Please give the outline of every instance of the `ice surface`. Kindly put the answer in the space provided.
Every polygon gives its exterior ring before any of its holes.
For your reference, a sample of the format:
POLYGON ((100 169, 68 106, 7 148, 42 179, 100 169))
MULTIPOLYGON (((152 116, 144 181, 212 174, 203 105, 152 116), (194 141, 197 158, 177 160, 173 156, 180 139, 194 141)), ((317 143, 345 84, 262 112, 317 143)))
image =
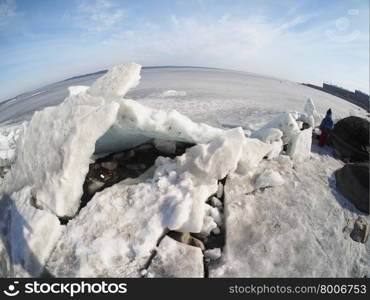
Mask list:
MULTIPOLYGON (((239 181, 234 181, 234 177, 228 177, 225 187, 225 199, 226 243, 220 265, 212 267, 209 271, 210 277, 358 277, 369 276, 369 268, 370 256, 368 250, 362 244, 353 242, 349 236, 350 228, 358 216, 358 211, 342 207, 341 203, 328 178, 328 174, 341 167, 342 163, 330 157, 313 154, 313 159, 301 163, 295 170, 290 168, 281 161, 281 166, 285 166, 285 184, 253 194, 247 194, 240 188, 239 181)), ((277 166, 275 161, 265 161, 266 167, 277 166)))
POLYGON ((157 249, 157 253, 150 265, 148 272, 155 278, 159 277, 164 278, 198 278, 204 276, 203 257, 201 249, 199 248, 180 243, 167 236, 161 241, 157 249))

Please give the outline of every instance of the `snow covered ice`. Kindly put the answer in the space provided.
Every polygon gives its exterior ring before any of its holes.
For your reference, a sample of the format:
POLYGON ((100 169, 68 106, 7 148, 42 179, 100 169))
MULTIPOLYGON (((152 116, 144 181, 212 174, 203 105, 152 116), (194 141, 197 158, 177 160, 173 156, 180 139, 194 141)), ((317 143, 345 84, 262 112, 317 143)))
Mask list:
POLYGON ((161 241, 157 250, 157 254, 152 261, 148 270, 150 277, 156 277, 169 278, 173 277, 178 278, 198 278, 204 276, 203 255, 201 250, 199 248, 183 244, 176 241, 167 236, 161 240, 161 241))
MULTIPOLYGON (((370 246, 352 242, 347 232, 359 213, 355 209, 342 207, 338 195, 328 179, 342 163, 330 156, 311 152, 313 127, 317 125, 326 107, 330 106, 338 116, 355 109, 353 105, 333 96, 292 83, 213 70, 188 70, 178 73, 183 80, 170 80, 158 70, 140 70, 141 66, 133 63, 114 67, 99 79, 91 76, 91 86, 83 86, 77 80, 63 102, 48 103, 23 115, 10 102, 3 109, 15 118, 0 126, 0 168, 6 168, 5 176, 0 176, 0 277, 31 277, 49 275, 62 277, 204 277, 203 258, 212 259, 209 277, 330 276, 369 276, 370 246), (91 162, 97 157, 135 147, 151 140, 160 153, 172 155, 176 152, 176 141, 191 144, 184 154, 173 158, 158 157, 153 167, 138 178, 124 180, 96 193, 84 208, 80 208, 83 186, 91 162), (175 241, 166 234, 170 230, 198 235, 204 238, 218 233, 226 227, 226 244, 221 247, 204 250, 175 241), (201 76, 217 79, 218 85, 208 85, 206 98, 201 76), (242 77, 253 83, 243 90, 237 83, 242 77), (226 76, 231 84, 230 88, 220 87, 220 79, 226 76), (58 217, 71 219, 66 225, 60 225, 58 217), (311 127, 302 130, 303 121, 311 127), (279 101, 270 100, 278 95, 279 101)), ((44 100, 46 91, 32 96, 44 100)), ((1 112, 0 120, 6 120, 1 112)))
POLYGON ((278 172, 269 170, 266 170, 257 178, 255 186, 258 190, 258 188, 272 187, 284 184, 285 181, 284 180, 278 172))

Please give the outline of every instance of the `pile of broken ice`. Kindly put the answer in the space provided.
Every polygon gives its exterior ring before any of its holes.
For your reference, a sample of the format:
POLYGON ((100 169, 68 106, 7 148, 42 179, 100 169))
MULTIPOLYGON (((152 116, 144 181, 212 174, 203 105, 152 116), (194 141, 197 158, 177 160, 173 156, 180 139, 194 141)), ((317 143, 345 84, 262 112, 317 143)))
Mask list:
MULTIPOLYGON (((0 153, 11 166, 0 186, 0 236, 0 277, 15 277, 42 276, 46 269, 51 276, 92 277, 139 277, 145 273, 152 276, 191 277, 203 277, 203 254, 201 250, 178 242, 167 236, 161 240, 168 230, 207 234, 222 226, 217 212, 205 202, 219 190, 218 181, 229 175, 238 189, 244 193, 250 193, 257 189, 284 184, 284 179, 278 171, 260 169, 261 163, 264 159, 280 161, 287 165, 303 161, 310 156, 312 128, 317 117, 313 103, 309 100, 303 113, 286 113, 246 138, 241 128, 224 130, 193 122, 189 118, 174 111, 161 111, 148 108, 132 100, 122 99, 128 90, 139 83, 141 66, 132 63, 115 67, 89 87, 71 87, 69 96, 59 105, 36 112, 30 122, 22 126, 22 131, 17 139, 15 153, 10 153, 4 137, 0 136, 0 153), (175 159, 159 157, 156 162, 153 176, 136 184, 118 183, 96 194, 86 206, 79 211, 84 181, 94 154, 100 155, 137 146, 154 137, 160 146, 174 140, 197 144, 175 159), (71 219, 67 225, 60 225, 58 217, 67 217, 71 219), (154 248, 157 252, 148 269, 143 272, 151 258, 154 248), (309 124, 310 128, 301 130, 302 121, 309 124), (286 155, 282 155, 283 145, 287 145, 286 155)), ((219 248, 206 254, 212 257, 220 257, 219 248)), ((311 275, 303 271, 291 273, 297 275, 311 275)), ((266 272, 263 276, 274 274, 266 272)))

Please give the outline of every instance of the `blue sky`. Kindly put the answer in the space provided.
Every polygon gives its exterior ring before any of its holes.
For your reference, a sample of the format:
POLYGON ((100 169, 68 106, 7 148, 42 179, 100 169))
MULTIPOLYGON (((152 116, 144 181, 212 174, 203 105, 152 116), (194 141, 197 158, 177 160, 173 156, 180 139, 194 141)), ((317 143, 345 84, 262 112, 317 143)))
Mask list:
POLYGON ((0 0, 0 101, 41 86, 73 76, 104 69, 116 64, 133 61, 145 66, 164 65, 186 65, 215 67, 248 71, 303 82, 317 83, 329 82, 351 89, 369 90, 369 0, 325 0, 280 1, 268 0, 253 1, 239 0, 184 0, 172 1, 156 0, 0 0))

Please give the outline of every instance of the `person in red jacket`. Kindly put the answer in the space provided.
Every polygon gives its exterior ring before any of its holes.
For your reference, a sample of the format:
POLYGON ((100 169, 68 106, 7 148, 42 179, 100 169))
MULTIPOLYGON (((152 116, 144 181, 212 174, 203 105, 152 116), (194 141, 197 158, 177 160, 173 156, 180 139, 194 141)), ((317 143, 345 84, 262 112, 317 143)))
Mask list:
POLYGON ((319 138, 319 146, 323 147, 327 142, 327 140, 331 130, 332 130, 334 125, 333 122, 332 117, 332 113, 331 109, 329 109, 326 114, 326 116, 322 121, 320 125, 321 134, 319 138))

